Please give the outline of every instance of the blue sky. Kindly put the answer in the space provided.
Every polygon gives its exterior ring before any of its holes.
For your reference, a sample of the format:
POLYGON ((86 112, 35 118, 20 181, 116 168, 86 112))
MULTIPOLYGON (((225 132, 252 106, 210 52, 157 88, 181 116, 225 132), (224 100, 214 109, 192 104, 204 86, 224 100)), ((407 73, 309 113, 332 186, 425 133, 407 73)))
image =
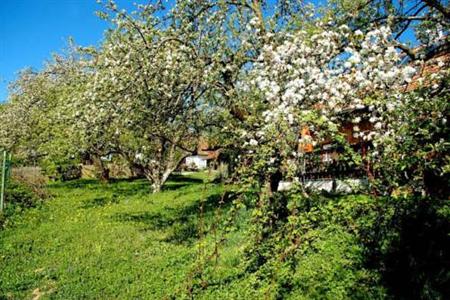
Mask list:
MULTIPOLYGON (((8 82, 14 79, 16 72, 28 66, 38 69, 42 67, 44 60, 51 58, 51 53, 61 51, 67 44, 68 37, 73 37, 76 43, 82 45, 98 44, 108 24, 97 17, 94 12, 100 7, 95 0, 0 0, 0 102, 6 100, 8 82)), ((118 0, 119 7, 131 8, 134 1, 118 0)))

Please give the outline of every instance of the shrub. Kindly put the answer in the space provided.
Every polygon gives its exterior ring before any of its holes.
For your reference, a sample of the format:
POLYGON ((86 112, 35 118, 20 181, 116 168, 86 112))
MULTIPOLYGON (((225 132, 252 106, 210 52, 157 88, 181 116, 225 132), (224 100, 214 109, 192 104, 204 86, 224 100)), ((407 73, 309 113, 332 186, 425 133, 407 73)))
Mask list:
POLYGON ((57 167, 57 179, 59 179, 63 181, 67 181, 71 180, 80 179, 81 177, 81 166, 73 165, 62 165, 57 167))
POLYGON ((48 177, 42 174, 42 170, 38 167, 23 167, 19 168, 12 168, 12 178, 13 182, 20 183, 32 190, 35 195, 40 198, 44 198, 48 196, 47 191, 45 187, 48 182, 48 177))
POLYGON ((330 227, 312 232, 316 237, 313 242, 297 255, 296 260, 296 266, 291 280, 292 284, 295 288, 291 293, 292 299, 379 299, 384 298, 385 293, 381 285, 376 283, 379 281, 377 273, 364 267, 364 247, 360 244, 355 236, 347 232, 344 228, 337 226, 330 226, 330 227))
POLYGON ((5 227, 10 221, 12 216, 17 214, 21 212, 25 209, 38 206, 48 194, 43 187, 38 188, 32 185, 28 185, 25 183, 14 180, 8 183, 5 194, 5 204, 4 211, 0 213, 0 228, 5 227))
POLYGON ((16 207, 27 208, 34 207, 39 201, 39 197, 36 195, 31 187, 17 181, 13 181, 8 185, 7 190, 5 194, 5 201, 7 205, 11 205, 16 207))
POLYGON ((399 299, 446 299, 450 294, 449 270, 450 252, 447 246, 450 242, 450 205, 447 201, 425 198, 385 198, 360 195, 338 196, 333 197, 317 195, 307 198, 292 191, 291 195, 274 196, 264 210, 256 208, 256 212, 261 211, 267 218, 259 220, 255 219, 255 233, 260 233, 260 238, 251 243, 247 259, 247 271, 256 273, 264 282, 271 282, 269 292, 276 298, 292 297, 296 299, 382 299, 388 297, 399 299))
POLYGON ((65 181, 77 179, 81 178, 82 172, 81 167, 78 160, 72 160, 74 159, 66 160, 57 160, 53 161, 48 158, 39 163, 41 167, 43 173, 51 179, 56 180, 60 180, 65 181))

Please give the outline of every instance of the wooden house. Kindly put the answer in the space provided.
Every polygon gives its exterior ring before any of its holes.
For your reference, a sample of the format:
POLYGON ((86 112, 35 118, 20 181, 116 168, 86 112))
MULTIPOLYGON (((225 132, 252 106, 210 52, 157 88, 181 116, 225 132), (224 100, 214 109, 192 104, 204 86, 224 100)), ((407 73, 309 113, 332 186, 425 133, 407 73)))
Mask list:
MULTIPOLYGON (((334 144, 329 141, 325 141, 315 146, 311 143, 299 144, 298 151, 304 153, 304 166, 302 172, 303 179, 318 179, 342 177, 372 177, 370 160, 367 155, 372 145, 370 139, 363 139, 364 133, 371 132, 375 124, 369 121, 372 114, 368 107, 344 109, 341 113, 343 120, 349 120, 360 117, 361 121, 355 124, 350 121, 344 121, 341 123, 340 130, 344 135, 348 143, 353 150, 361 155, 363 164, 359 166, 347 166, 339 161, 342 150, 338 145, 334 144)), ((450 64, 450 53, 448 47, 443 50, 435 53, 429 57, 410 83, 404 86, 404 91, 407 92, 415 90, 422 84, 429 85, 433 84, 432 79, 429 79, 429 75, 437 72, 443 68, 447 68, 450 64)), ((300 133, 302 140, 308 140, 307 137, 312 135, 308 127, 303 127, 300 133)))

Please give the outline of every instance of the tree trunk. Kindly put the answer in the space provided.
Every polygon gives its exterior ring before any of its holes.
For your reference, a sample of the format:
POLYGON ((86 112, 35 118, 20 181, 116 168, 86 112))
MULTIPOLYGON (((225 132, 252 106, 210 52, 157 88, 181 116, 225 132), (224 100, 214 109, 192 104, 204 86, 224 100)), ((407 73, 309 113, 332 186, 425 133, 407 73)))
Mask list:
POLYGON ((282 178, 282 174, 280 170, 277 170, 275 173, 271 174, 265 176, 262 190, 260 193, 260 198, 269 197, 267 198, 272 198, 274 193, 278 192, 278 187, 280 182, 282 178))
POLYGON ((157 182, 153 182, 152 185, 152 193, 159 193, 162 189, 162 185, 158 180, 157 182))
POLYGON ((157 188, 156 184, 155 186, 155 181, 156 181, 151 171, 151 170, 148 169, 144 167, 144 174, 145 178, 149 181, 151 188, 151 192, 154 193, 157 188))
POLYGON ((108 183, 110 180, 110 170, 108 168, 104 167, 102 170, 101 174, 100 175, 100 180, 105 183, 108 183))
POLYGON ((177 161, 172 160, 165 165, 157 167, 152 168, 152 167, 148 165, 144 167, 144 174, 151 184, 152 189, 152 193, 157 193, 161 191, 163 186, 167 181, 169 177, 178 167, 187 155, 185 155, 177 161))
POLYGON ((162 176, 160 180, 160 191, 162 187, 165 184, 168 179, 170 175, 174 170, 175 169, 169 169, 165 171, 162 176))
POLYGON ((148 176, 146 176, 149 180, 151 183, 152 189, 152 193, 157 193, 161 191, 163 189, 162 188, 168 179, 170 175, 173 171, 172 167, 171 169, 167 169, 163 174, 159 176, 157 175, 152 175, 148 174, 151 172, 147 172, 148 176))
POLYGON ((162 180, 162 178, 157 174, 160 172, 153 171, 149 169, 145 169, 144 173, 151 186, 151 193, 159 193, 162 189, 162 187, 164 183, 162 180))

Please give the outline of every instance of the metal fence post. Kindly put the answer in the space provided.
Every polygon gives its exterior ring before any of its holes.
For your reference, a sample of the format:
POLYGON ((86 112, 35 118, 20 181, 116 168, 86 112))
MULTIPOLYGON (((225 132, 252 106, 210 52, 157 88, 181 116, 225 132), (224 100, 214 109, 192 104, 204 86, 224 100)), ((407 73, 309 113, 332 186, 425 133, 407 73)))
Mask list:
POLYGON ((1 185, 0 204, 0 211, 3 211, 4 205, 5 186, 6 182, 6 166, 7 154, 5 149, 3 152, 2 175, 1 173, 1 185))

